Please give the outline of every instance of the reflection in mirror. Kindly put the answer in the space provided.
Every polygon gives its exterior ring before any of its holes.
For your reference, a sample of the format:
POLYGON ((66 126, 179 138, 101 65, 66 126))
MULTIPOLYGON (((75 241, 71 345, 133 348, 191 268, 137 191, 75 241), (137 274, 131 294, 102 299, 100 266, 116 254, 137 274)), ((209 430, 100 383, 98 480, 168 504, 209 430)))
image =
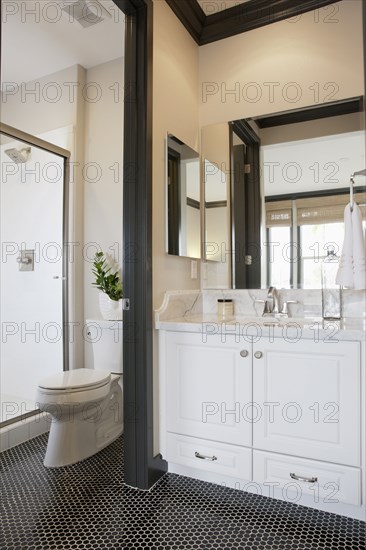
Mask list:
POLYGON ((205 159, 204 165, 205 201, 205 251, 207 259, 214 261, 221 261, 222 253, 220 244, 228 242, 229 234, 229 229, 227 221, 228 208, 227 191, 228 184, 226 174, 218 166, 205 159))
MULTIPOLYGON (((365 139, 363 125, 363 117, 359 111, 341 115, 296 122, 289 125, 266 127, 258 128, 261 139, 261 167, 265 207, 263 214, 266 258, 265 268, 262 272, 262 285, 266 287, 272 285, 281 288, 321 288, 321 266, 330 245, 340 256, 344 233, 344 209, 350 199, 349 181, 352 173, 365 167, 365 139)), ((365 227, 365 178, 358 178, 355 198, 361 209, 365 227)), ((339 104, 344 111, 345 102, 339 104)), ((354 102, 350 101, 350 111, 354 102)))
POLYGON ((231 279, 231 259, 230 255, 231 245, 230 212, 230 162, 229 129, 227 122, 210 126, 202 129, 201 144, 201 153, 203 161, 203 181, 205 202, 204 217, 204 256, 205 260, 216 263, 211 264, 211 278, 210 285, 216 287, 227 287, 227 281, 231 279))
POLYGON ((167 173, 166 182, 166 215, 167 221, 166 250, 169 254, 196 258, 200 258, 201 241, 200 232, 200 177, 199 154, 170 133, 168 133, 166 151, 167 173))
MULTIPOLYGON (((344 209, 350 200, 350 175, 366 167, 365 152, 364 116, 362 110, 363 98, 352 98, 330 104, 266 116, 244 119, 230 123, 231 161, 230 177, 231 181, 232 227, 232 278, 227 277, 227 286, 235 288, 267 288, 272 285, 281 288, 321 288, 321 263, 330 244, 340 254, 344 233, 344 209), (256 159, 255 146, 256 139, 259 147, 259 155, 256 159)), ((355 181, 355 199, 361 210, 365 227, 366 212, 365 177, 360 175, 355 181)), ((204 128, 203 141, 210 132, 210 128, 204 128)), ((225 284, 221 280, 217 287, 221 287, 225 284)))

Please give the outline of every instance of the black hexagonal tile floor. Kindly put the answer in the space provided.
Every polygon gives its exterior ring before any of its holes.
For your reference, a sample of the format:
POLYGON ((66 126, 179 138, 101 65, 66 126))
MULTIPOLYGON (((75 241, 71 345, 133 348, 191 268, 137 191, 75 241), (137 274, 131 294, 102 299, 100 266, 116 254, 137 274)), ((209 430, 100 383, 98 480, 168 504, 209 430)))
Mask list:
POLYGON ((366 523, 335 515, 172 474, 167 474, 149 491, 138 491, 123 485, 123 437, 119 439, 93 457, 75 465, 57 469, 45 469, 42 464, 48 437, 43 435, 7 451, 1 454, 2 482, 0 549, 5 550, 15 549, 28 550, 144 549, 169 550, 212 549, 227 550, 366 550, 366 523))

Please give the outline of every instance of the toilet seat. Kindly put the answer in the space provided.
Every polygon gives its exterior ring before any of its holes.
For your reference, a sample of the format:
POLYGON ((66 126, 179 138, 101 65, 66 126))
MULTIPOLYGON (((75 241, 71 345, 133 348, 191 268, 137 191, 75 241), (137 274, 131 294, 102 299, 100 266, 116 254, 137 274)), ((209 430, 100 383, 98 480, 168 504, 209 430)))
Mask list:
POLYGON ((39 390, 43 393, 61 393, 65 392, 69 393, 93 390, 110 383, 111 379, 111 374, 105 371, 82 368, 58 373, 44 379, 39 384, 39 390))

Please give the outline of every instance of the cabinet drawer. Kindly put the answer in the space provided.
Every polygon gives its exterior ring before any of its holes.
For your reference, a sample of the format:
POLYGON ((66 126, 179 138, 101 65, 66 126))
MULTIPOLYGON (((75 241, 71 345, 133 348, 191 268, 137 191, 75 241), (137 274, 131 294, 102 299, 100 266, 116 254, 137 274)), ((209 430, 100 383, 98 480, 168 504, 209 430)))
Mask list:
POLYGON ((241 480, 251 480, 252 454, 252 450, 244 447, 221 443, 169 433, 167 435, 167 455, 165 458, 170 462, 188 467, 212 472, 237 478, 241 480), (213 460, 198 457, 216 457, 213 460), (197 457, 196 453, 200 454, 197 457))
POLYGON ((335 505, 339 502, 355 505, 361 505, 361 479, 360 470, 356 468, 277 454, 258 451, 253 451, 253 481, 260 483, 270 483, 281 490, 284 497, 288 494, 288 500, 294 502, 297 494, 297 501, 301 501, 301 495, 312 495, 315 502, 321 502, 335 505), (312 479, 317 478, 317 482, 312 483, 300 478, 312 479))

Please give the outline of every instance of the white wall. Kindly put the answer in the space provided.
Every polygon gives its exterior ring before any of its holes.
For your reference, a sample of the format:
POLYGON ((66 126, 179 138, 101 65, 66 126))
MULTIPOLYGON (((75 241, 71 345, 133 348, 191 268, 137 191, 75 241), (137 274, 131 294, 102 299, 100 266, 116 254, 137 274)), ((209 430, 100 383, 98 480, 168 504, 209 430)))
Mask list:
MULTIPOLYGON (((89 167, 85 174, 87 178, 84 183, 84 319, 100 319, 100 315, 98 298, 99 292, 92 284, 94 278, 91 271, 93 258, 97 248, 114 258, 117 264, 121 267, 123 261, 122 242, 123 186, 122 182, 123 170, 123 124, 124 106, 123 102, 124 80, 124 58, 118 58, 112 61, 97 66, 87 71, 86 83, 97 82, 103 93, 97 102, 87 102, 85 106, 85 151, 84 156, 85 166, 89 167)), ((90 345, 86 344, 85 361, 87 365, 91 360, 90 345)))

